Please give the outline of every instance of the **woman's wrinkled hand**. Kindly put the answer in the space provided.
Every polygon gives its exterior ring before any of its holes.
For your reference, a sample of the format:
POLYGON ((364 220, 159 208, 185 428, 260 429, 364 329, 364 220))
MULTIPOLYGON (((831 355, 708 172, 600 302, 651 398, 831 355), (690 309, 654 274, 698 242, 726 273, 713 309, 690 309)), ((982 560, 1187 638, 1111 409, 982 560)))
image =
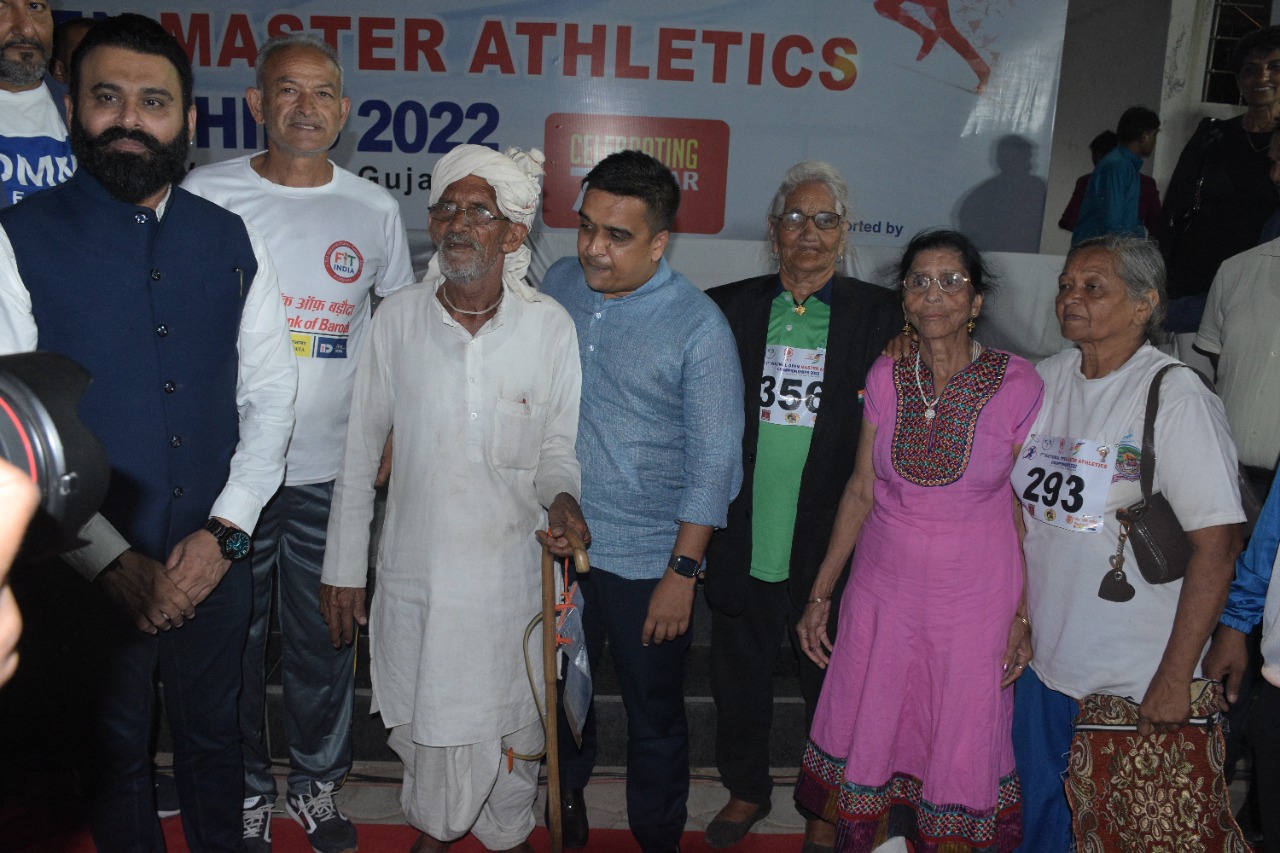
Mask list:
POLYGON ((1190 688, 1190 679, 1166 675, 1157 670, 1140 705, 1137 732, 1140 737, 1161 733, 1167 734, 1174 733, 1189 721, 1191 713, 1190 688))
POLYGON ((825 669, 829 662, 829 656, 834 646, 827 633, 827 625, 831 609, 831 598, 815 596, 806 604, 802 618, 798 621, 796 629, 802 651, 820 668, 825 669))
POLYGON ((907 355, 917 341, 917 337, 913 329, 912 331, 905 331, 888 342, 882 352, 883 355, 895 360, 907 355))
POLYGON ((1009 687, 1022 675, 1032 658, 1031 631, 1029 625, 1022 616, 1015 616, 1010 628, 1006 649, 1002 657, 1002 668, 1003 674, 1000 684, 1001 689, 1009 687))

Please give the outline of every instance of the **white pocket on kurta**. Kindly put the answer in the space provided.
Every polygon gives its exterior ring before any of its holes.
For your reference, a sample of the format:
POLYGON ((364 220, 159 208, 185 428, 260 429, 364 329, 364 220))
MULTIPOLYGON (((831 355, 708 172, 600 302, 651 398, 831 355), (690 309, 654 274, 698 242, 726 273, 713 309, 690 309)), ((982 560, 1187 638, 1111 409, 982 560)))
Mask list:
POLYGON ((492 457, 494 466, 500 468, 534 469, 538 462, 544 428, 544 413, 546 406, 522 400, 498 398, 495 407, 492 457))

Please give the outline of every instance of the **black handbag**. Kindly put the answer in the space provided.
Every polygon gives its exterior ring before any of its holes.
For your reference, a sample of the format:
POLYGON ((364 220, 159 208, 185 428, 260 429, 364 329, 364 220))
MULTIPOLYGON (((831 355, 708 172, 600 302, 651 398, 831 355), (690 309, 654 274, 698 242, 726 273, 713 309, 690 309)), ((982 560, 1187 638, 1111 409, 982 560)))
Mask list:
POLYGON ((1207 117, 1200 124, 1180 156, 1177 166, 1186 168, 1176 168, 1165 195, 1161 227, 1156 235, 1167 267, 1172 265, 1180 247, 1181 240, 1200 210, 1209 150, 1215 147, 1224 134, 1222 121, 1207 117))
MULTIPOLYGON (((1141 574, 1148 583, 1155 585, 1168 583, 1183 578, 1192 550, 1192 546, 1172 508, 1162 493, 1152 491, 1155 462, 1154 427, 1159 404, 1159 391, 1162 378, 1173 367, 1188 367, 1178 362, 1161 368, 1153 378, 1147 396, 1140 465, 1141 500, 1129 506, 1116 510, 1116 517, 1126 531, 1141 574)), ((1260 512, 1260 504, 1244 473, 1241 469, 1238 474, 1241 501, 1246 515, 1245 536, 1250 534, 1260 512)), ((1215 389, 1209 380, 1190 367, 1212 393, 1215 389)))

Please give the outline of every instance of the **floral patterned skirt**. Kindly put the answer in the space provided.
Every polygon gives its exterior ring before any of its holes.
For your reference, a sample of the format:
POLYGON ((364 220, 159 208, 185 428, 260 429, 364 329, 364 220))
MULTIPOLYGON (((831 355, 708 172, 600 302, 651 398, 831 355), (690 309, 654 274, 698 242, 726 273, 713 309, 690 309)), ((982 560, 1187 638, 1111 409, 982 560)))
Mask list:
POLYGON ((1202 722, 1183 726, 1175 733, 1139 737, 1136 732, 1139 706, 1121 697, 1095 693, 1082 700, 1070 751, 1067 786, 1077 850, 1092 853, 1165 851, 1183 853, 1218 851, 1245 853, 1249 850, 1230 809, 1223 772, 1224 742, 1216 718, 1221 687, 1215 683, 1201 680, 1192 683, 1192 718, 1202 722))

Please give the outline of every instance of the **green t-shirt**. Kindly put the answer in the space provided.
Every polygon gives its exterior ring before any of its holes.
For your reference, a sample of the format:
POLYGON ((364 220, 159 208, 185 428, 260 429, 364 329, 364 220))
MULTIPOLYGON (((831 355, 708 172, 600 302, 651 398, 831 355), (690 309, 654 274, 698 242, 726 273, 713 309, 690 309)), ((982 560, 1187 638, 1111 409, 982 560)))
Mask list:
POLYGON ((751 576, 766 582, 779 582, 788 579, 799 488, 812 437, 813 426, 820 403, 831 308, 813 296, 806 300, 799 315, 790 294, 784 290, 771 305, 759 401, 759 428, 753 484, 751 576))

